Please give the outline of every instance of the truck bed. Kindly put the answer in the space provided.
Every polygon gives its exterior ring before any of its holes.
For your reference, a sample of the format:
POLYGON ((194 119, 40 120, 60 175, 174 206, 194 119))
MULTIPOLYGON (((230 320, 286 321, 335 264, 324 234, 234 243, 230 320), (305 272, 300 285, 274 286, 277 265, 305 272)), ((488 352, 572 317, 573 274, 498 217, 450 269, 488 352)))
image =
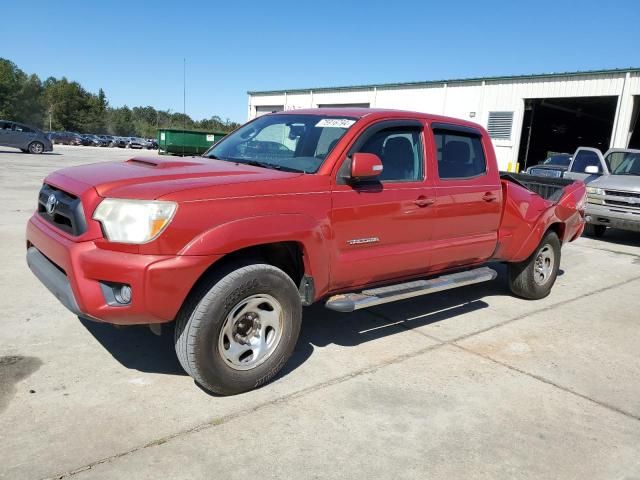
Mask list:
POLYGON ((575 182, 575 180, 560 178, 556 178, 509 172, 501 172, 501 179, 513 182, 536 193, 545 199, 555 203, 562 197, 565 187, 575 182))

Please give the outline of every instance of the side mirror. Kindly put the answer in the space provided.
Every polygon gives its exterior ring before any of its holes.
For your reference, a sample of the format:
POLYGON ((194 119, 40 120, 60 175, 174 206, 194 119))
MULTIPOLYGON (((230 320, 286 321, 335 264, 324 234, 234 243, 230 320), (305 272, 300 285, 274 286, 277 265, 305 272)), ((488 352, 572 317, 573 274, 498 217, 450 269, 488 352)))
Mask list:
POLYGON ((352 155, 350 178, 357 181, 375 178, 381 174, 383 170, 382 160, 376 154, 358 152, 352 155))
POLYGON ((600 173, 598 167, 594 165, 589 165, 591 166, 586 166, 584 172, 588 174, 598 174, 600 173))

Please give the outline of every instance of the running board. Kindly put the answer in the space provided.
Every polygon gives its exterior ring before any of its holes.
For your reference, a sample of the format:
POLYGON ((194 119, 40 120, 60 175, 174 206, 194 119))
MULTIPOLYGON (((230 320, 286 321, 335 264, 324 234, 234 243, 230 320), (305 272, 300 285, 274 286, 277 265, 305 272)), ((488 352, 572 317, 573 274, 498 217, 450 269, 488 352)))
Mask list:
POLYGON ((340 312, 352 312, 359 309, 424 295, 482 282, 493 280, 497 277, 496 271, 488 267, 482 267, 476 269, 445 275, 427 280, 420 280, 378 288, 365 290, 359 293, 351 293, 336 295, 329 298, 325 304, 326 308, 340 312))

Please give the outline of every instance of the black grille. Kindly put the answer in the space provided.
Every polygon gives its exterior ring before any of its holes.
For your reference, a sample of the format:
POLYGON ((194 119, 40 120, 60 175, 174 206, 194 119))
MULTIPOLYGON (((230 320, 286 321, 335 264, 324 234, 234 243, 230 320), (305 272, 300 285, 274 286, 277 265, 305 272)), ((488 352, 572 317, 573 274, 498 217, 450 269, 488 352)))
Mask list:
POLYGON ((605 190, 605 194, 609 196, 616 196, 625 197, 640 198, 640 193, 631 192, 617 191, 609 190, 605 190))
POLYGON ((640 204, 634 204, 624 201, 613 200, 609 199, 605 199, 605 204, 608 205, 613 205, 625 207, 630 208, 640 208, 640 204))
POLYGON ((39 193, 38 202, 38 212, 41 218, 66 232, 76 236, 80 235, 86 231, 86 223, 80 199, 73 195, 46 184, 44 184, 39 193), (50 214, 47 208, 47 205, 51 197, 55 198, 55 207, 50 214))

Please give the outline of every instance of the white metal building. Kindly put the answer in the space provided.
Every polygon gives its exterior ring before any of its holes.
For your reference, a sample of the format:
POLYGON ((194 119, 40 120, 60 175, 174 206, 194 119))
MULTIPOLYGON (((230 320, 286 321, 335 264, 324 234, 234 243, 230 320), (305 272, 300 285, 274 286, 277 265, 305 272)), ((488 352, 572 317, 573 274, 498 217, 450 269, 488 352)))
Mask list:
POLYGON ((592 146, 605 150, 610 147, 629 147, 640 148, 640 129, 637 122, 640 103, 640 68, 625 69, 431 81, 404 83, 249 92, 248 117, 252 118, 268 112, 313 107, 368 107, 402 109, 434 113, 475 121, 486 128, 493 139, 501 169, 506 169, 518 161, 520 168, 542 161, 549 152, 572 152, 579 146, 592 146))

